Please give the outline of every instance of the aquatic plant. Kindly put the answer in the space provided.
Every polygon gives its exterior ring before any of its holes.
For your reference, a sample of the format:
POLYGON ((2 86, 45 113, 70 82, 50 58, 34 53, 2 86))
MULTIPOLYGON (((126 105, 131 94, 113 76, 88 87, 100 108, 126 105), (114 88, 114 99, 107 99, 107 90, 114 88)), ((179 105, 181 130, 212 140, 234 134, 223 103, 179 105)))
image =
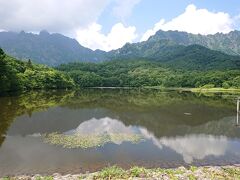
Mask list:
POLYGON ((44 142, 55 145, 59 145, 64 147, 65 148, 87 148, 98 147, 102 146, 107 143, 111 143, 120 144, 120 143, 125 141, 133 143, 138 143, 142 140, 143 140, 142 136, 137 134, 112 133, 106 134, 90 134, 86 135, 80 134, 66 135, 68 134, 62 134, 56 132, 52 133, 43 135, 44 139, 44 142))

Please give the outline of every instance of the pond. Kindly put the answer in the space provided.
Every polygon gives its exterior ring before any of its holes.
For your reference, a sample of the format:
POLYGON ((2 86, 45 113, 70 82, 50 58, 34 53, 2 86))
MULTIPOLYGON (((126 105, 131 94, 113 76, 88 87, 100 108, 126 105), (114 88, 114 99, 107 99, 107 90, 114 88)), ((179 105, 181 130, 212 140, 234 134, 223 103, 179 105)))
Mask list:
POLYGON ((136 165, 150 168, 155 167, 170 168, 180 166, 221 165, 240 164, 240 128, 236 126, 236 94, 203 94, 186 92, 135 89, 89 89, 76 91, 38 91, 8 96, 0 97, 0 176, 26 174, 51 174, 56 172, 64 174, 96 171, 106 166, 117 165, 126 168, 136 165))

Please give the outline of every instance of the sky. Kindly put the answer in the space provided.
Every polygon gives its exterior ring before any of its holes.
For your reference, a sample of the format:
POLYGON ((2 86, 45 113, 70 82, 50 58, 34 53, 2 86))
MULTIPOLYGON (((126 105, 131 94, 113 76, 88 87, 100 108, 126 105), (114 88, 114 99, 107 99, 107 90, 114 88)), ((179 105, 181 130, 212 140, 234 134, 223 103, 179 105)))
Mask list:
POLYGON ((184 31, 195 34, 203 34, 203 35, 219 33, 227 33, 231 31, 240 29, 240 0, 149 0, 0 0, 0 31, 22 31, 38 33, 42 30, 46 30, 52 33, 60 33, 76 39, 80 44, 94 50, 99 49, 108 51, 122 47, 124 44, 129 43, 145 41, 159 30, 173 30, 184 31))

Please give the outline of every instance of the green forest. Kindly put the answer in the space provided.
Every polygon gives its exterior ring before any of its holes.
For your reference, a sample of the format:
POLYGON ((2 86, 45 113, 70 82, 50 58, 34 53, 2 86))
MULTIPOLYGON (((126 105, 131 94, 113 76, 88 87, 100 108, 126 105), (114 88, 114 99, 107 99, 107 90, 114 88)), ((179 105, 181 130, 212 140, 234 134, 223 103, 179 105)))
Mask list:
POLYGON ((27 90, 38 89, 60 89, 73 88, 74 84, 73 80, 67 75, 47 66, 34 64, 29 60, 26 62, 21 61, 7 55, 6 55, 2 49, 0 49, 0 92, 15 91, 27 90))
POLYGON ((46 65, 39 65, 34 63, 30 60, 26 61, 21 61, 7 55, 0 48, 0 92, 33 90, 36 89, 66 89, 75 88, 98 87, 145 87, 154 86, 165 88, 174 88, 178 87, 191 88, 211 88, 215 87, 224 88, 240 88, 240 71, 235 69, 221 70, 223 69, 216 69, 206 70, 202 69, 190 70, 182 68, 174 67, 174 63, 169 66, 157 61, 143 60, 139 59, 133 60, 115 60, 96 63, 82 62, 63 64, 54 68, 47 67, 46 65))
POLYGON ((77 86, 82 87, 140 87, 149 86, 172 87, 184 87, 193 88, 197 87, 210 88, 216 87, 227 88, 240 88, 240 70, 210 70, 206 71, 202 70, 190 70, 192 71, 187 70, 168 67, 158 62, 142 60, 113 60, 100 63, 88 63, 84 62, 80 63, 76 63, 64 64, 57 67, 58 70, 66 72, 73 79, 77 86))

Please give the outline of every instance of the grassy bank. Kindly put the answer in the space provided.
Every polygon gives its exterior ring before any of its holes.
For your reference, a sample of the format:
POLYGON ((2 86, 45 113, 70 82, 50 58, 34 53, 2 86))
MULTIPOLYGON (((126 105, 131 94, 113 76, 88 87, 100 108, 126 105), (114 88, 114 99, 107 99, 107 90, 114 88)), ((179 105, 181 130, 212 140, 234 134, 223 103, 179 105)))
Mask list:
POLYGON ((125 170, 121 168, 116 166, 114 166, 105 168, 100 171, 93 173, 86 174, 66 175, 54 174, 51 176, 39 176, 41 175, 28 176, 6 177, 2 178, 2 180, 15 180, 20 179, 24 180, 31 179, 37 180, 68 179, 122 179, 171 179, 173 180, 182 179, 186 180, 205 179, 213 180, 218 179, 223 179, 236 180, 240 179, 240 166, 226 166, 218 167, 214 166, 202 167, 194 167, 192 166, 189 168, 180 167, 175 169, 163 169, 159 168, 153 169, 147 169, 140 167, 133 167, 129 170, 125 170))
POLYGON ((225 93, 223 92, 230 93, 240 93, 240 89, 238 88, 227 88, 229 89, 221 88, 180 88, 182 87, 176 88, 166 88, 158 86, 147 86, 143 88, 148 89, 152 89, 167 90, 185 91, 194 92, 200 92, 200 93, 209 92, 216 93, 221 92, 225 93))
POLYGON ((236 93, 240 93, 240 89, 228 88, 230 89, 218 88, 190 88, 190 91, 193 92, 223 92, 236 93))

